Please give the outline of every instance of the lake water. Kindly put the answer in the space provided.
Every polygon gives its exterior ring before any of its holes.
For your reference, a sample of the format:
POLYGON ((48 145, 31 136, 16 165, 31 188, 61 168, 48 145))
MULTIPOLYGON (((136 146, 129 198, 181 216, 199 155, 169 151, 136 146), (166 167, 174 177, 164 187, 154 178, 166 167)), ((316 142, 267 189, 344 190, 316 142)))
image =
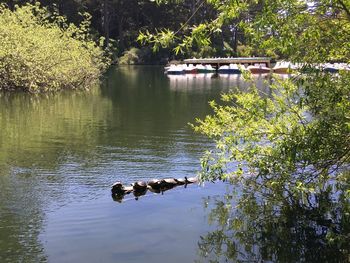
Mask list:
MULTIPOLYGON (((208 101, 219 100, 220 94, 234 87, 244 90, 248 84, 238 75, 215 75, 209 74, 165 76, 161 67, 121 67, 109 69, 101 86, 88 91, 71 91, 49 94, 0 93, 0 262, 120 262, 124 263, 151 262, 349 262, 349 225, 348 200, 333 201, 329 198, 320 198, 322 205, 313 207, 290 206, 283 202, 278 208, 275 204, 262 200, 261 204, 248 203, 243 207, 236 207, 235 196, 245 195, 239 189, 224 183, 207 183, 202 186, 177 187, 161 194, 147 193, 137 199, 131 193, 120 200, 112 199, 110 188, 115 181, 120 181, 127 185, 135 181, 174 177, 195 176, 200 168, 200 158, 205 150, 212 149, 214 144, 207 138, 193 132, 188 124, 211 113, 208 101)), ((270 95, 266 77, 260 76, 254 79, 263 95, 270 95)))
POLYGON ((199 259, 198 244, 200 237, 209 231, 206 203, 209 197, 220 196, 227 191, 227 185, 220 183, 201 186, 178 187, 161 195, 148 193, 137 201, 129 194, 120 204, 111 198, 110 185, 117 180, 129 184, 137 180, 147 180, 155 178, 194 176, 200 167, 199 159, 205 150, 212 147, 212 143, 206 138, 194 133, 187 123, 193 123, 196 117, 203 117, 211 112, 207 102, 219 98, 220 93, 234 86, 246 87, 238 75, 217 76, 209 75, 165 76, 161 67, 123 67, 110 70, 101 86, 85 92, 63 92, 56 94, 0 94, 0 262, 192 262, 199 259))

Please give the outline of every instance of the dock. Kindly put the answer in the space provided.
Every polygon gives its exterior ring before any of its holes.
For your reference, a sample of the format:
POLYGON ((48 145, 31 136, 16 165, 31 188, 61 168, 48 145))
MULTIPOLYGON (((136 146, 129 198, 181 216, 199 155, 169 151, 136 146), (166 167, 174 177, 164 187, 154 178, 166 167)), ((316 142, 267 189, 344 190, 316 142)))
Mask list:
POLYGON ((237 64, 243 65, 247 67, 247 66, 257 64, 265 64, 269 69, 271 66, 271 58, 265 57, 237 57, 233 58, 199 58, 187 59, 183 60, 184 64, 194 64, 192 65, 202 64, 209 65, 209 64, 217 69, 222 65, 237 64))

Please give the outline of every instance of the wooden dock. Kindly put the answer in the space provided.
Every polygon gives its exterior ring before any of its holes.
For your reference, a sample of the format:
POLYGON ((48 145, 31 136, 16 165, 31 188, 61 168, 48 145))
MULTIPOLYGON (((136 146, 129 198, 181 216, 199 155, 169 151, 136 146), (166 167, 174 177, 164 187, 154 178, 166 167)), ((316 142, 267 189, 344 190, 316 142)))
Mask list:
POLYGON ((222 65, 237 64, 245 65, 246 66, 263 63, 268 67, 270 68, 271 66, 271 59, 267 57, 236 57, 234 58, 205 58, 195 59, 197 58, 189 59, 185 59, 184 62, 186 64, 191 64, 195 65, 200 64, 211 65, 217 69, 222 65))

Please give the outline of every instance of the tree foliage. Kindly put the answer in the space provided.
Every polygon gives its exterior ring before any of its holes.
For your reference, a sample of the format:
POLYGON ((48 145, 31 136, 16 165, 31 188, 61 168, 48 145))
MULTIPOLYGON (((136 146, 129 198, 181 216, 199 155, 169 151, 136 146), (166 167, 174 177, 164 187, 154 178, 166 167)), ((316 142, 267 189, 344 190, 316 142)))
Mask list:
MULTIPOLYGON (((141 32, 139 40, 151 43, 157 48, 171 41, 176 44, 174 51, 178 53, 198 47, 210 45, 226 31, 231 35, 229 39, 234 47, 235 55, 239 54, 238 49, 239 45, 249 45, 253 50, 252 55, 266 55, 278 58, 279 57, 298 60, 302 58, 304 62, 320 62, 328 59, 335 60, 343 60, 349 56, 349 23, 350 5, 348 1, 336 0, 303 1, 295 0, 290 1, 260 0, 245 0, 237 1, 215 0, 201 1, 201 6, 210 6, 214 11, 215 15, 195 23, 189 19, 181 27, 174 30, 170 28, 151 32, 141 32)), ((169 2, 158 0, 160 4, 169 2)))
POLYGON ((34 5, 28 4, 21 7, 17 6, 12 12, 6 5, 0 5, 0 37, 1 41, 0 52, 0 89, 5 90, 15 90, 19 89, 32 92, 43 91, 52 91, 67 88, 73 89, 80 88, 88 88, 99 79, 101 72, 105 69, 109 62, 105 56, 101 46, 103 42, 102 38, 100 43, 96 43, 89 34, 90 18, 89 14, 83 14, 84 18, 78 27, 67 22, 66 18, 56 13, 50 13, 47 8, 42 7, 39 3, 34 5))
MULTIPOLYGON (((222 96, 224 106, 210 102, 215 114, 203 120, 198 120, 199 125, 194 129, 214 139, 217 146, 215 151, 207 153, 202 161, 203 169, 201 174, 203 179, 231 178, 248 185, 252 189, 265 191, 282 196, 298 196, 303 193, 310 194, 322 191, 336 181, 344 179, 343 175, 348 175, 347 171, 350 158, 350 110, 349 93, 350 75, 348 70, 340 70, 339 74, 331 74, 323 72, 316 63, 338 60, 350 62, 349 46, 350 26, 350 18, 348 14, 349 3, 341 1, 271 1, 264 1, 263 12, 255 17, 245 28, 251 32, 251 39, 284 55, 294 61, 302 61, 303 65, 292 79, 281 81, 275 78, 275 83, 270 86, 269 94, 262 94, 253 84, 248 92, 235 91, 222 96)), ((248 6, 237 4, 236 8, 246 10, 248 6)), ((346 191, 349 197, 350 191, 346 191)))
MULTIPOLYGON (((91 27, 95 35, 103 35, 105 39, 105 47, 113 46, 114 56, 121 56, 127 50, 132 48, 145 49, 147 54, 149 49, 162 51, 156 52, 151 56, 147 56, 141 60, 149 63, 163 63, 164 59, 180 59, 186 56, 194 56, 198 57, 213 56, 263 55, 267 51, 248 46, 249 34, 245 33, 239 25, 243 22, 247 22, 260 11, 262 5, 258 4, 248 12, 232 19, 218 18, 218 14, 222 11, 214 1, 182 0, 158 1, 144 0, 36 0, 51 11, 57 12, 67 17, 67 21, 78 26, 82 19, 79 13, 88 12, 91 16, 91 27), (141 38, 137 43, 136 38, 143 35, 149 36, 152 43, 144 43, 141 38), (188 35, 192 30, 194 38, 190 37, 181 44, 181 36, 188 35), (207 38, 205 33, 210 34, 207 38), (164 45, 166 42, 169 46, 164 45)), ((25 5, 29 1, 21 0, 0 0, 0 3, 6 3, 13 11, 16 5, 25 5)), ((226 4, 231 5, 228 0, 226 4)), ((271 49, 269 52, 274 55, 271 49)))
MULTIPOLYGON (((270 87, 270 94, 264 94, 252 85, 248 92, 235 91, 222 96, 223 105, 218 105, 214 102, 210 102, 215 114, 198 121, 199 125, 194 130, 201 132, 214 139, 217 145, 216 150, 206 154, 202 161, 203 171, 201 175, 203 179, 231 179, 242 183, 250 188, 273 195, 277 193, 281 196, 298 196, 303 193, 307 195, 322 191, 329 186, 329 181, 334 178, 342 180, 342 169, 346 169, 350 156, 350 128, 349 75, 346 71, 338 75, 315 73, 314 77, 309 76, 298 76, 298 79, 283 81, 276 80, 270 87), (298 86, 303 82, 303 87, 298 86)), ((350 196, 350 190, 346 193, 350 196)))

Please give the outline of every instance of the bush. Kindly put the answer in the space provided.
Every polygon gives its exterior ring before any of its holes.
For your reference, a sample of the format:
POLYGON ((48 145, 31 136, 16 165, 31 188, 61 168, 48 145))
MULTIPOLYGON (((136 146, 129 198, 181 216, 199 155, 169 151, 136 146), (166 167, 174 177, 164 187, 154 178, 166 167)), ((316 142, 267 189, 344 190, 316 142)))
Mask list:
POLYGON ((88 88, 98 80, 101 74, 109 64, 109 60, 105 57, 102 48, 103 43, 102 38, 97 45, 89 34, 90 17, 87 13, 83 15, 83 20, 79 26, 68 24, 66 19, 54 12, 51 14, 47 8, 41 7, 39 3, 34 4, 27 4, 21 7, 16 6, 13 11, 4 5, 0 5, 0 37, 1 41, 0 52, 0 90, 21 90, 33 92, 48 91, 54 91, 62 89, 67 89, 88 88))
POLYGON ((140 49, 133 47, 129 50, 125 51, 121 57, 119 59, 118 63, 121 65, 128 65, 139 64, 141 61, 140 57, 141 53, 140 49))

